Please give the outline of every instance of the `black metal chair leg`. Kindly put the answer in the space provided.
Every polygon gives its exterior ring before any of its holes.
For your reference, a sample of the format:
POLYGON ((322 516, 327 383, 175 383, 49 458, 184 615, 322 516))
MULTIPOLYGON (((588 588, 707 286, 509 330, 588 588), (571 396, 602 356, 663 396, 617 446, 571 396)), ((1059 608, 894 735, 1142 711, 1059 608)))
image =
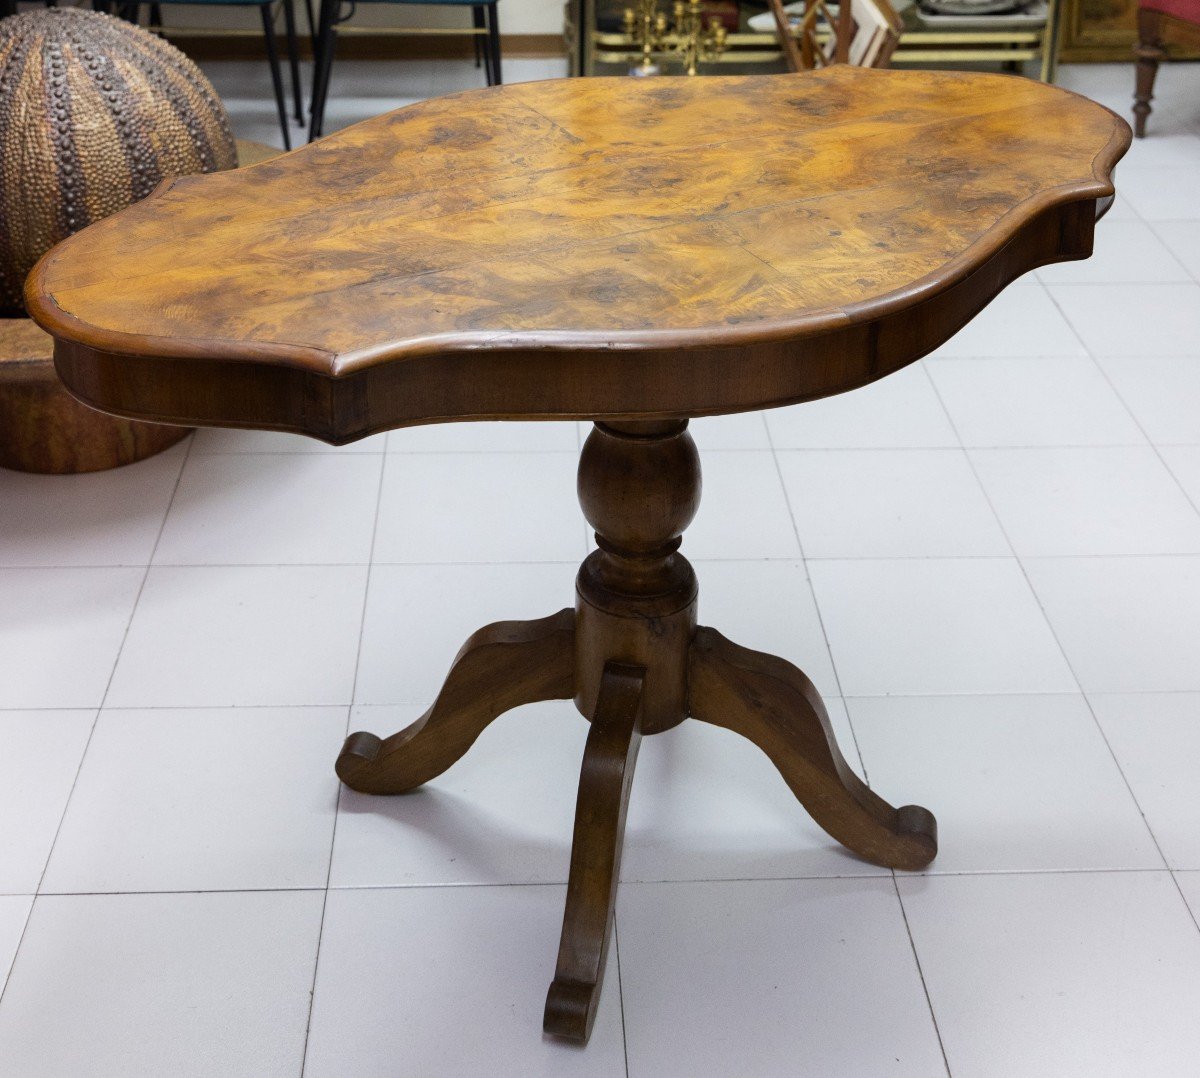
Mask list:
POLYGON ((281 75, 278 52, 275 39, 274 26, 270 3, 265 3, 260 5, 266 49, 285 149, 291 150, 288 118, 281 75))
POLYGON ((306 17, 310 44, 315 60, 317 32, 317 26, 312 0, 304 0, 306 17))
POLYGON ((481 67, 481 62, 485 56, 486 42, 486 27, 483 7, 479 5, 472 5, 473 28, 477 31, 473 36, 473 40, 475 63, 477 69, 481 67))
POLYGON ((335 26, 339 0, 320 0, 317 42, 314 67, 314 81, 309 133, 309 141, 319 138, 323 132, 323 120, 336 42, 335 26))
POLYGON ((487 7, 488 34, 492 65, 491 76, 488 81, 490 85, 502 85, 501 64, 501 51, 497 2, 493 1, 487 7))
POLYGON ((304 121, 304 109, 299 66, 298 45, 293 4, 293 0, 282 0, 282 5, 284 17, 287 49, 295 104, 295 116, 298 124, 303 125, 304 121))

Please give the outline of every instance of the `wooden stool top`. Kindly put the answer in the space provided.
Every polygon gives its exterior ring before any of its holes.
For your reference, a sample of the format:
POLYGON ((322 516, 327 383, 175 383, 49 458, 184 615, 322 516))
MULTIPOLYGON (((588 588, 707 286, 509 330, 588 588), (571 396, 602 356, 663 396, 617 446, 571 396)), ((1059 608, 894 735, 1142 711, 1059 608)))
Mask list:
POLYGON ((959 73, 883 72, 838 66, 811 73, 762 77, 562 80, 509 86, 437 98, 367 121, 283 157, 237 171, 176 179, 144 201, 71 237, 45 256, 26 284, 28 311, 55 339, 58 372, 75 394, 103 409, 139 418, 294 430, 339 443, 405 424, 463 418, 641 418, 711 414, 790 403, 855 388, 918 358, 950 337, 1012 279, 1041 264, 1090 254, 1094 221, 1114 192, 1109 173, 1130 142, 1128 125, 1107 109, 1065 91, 1016 77, 959 73))

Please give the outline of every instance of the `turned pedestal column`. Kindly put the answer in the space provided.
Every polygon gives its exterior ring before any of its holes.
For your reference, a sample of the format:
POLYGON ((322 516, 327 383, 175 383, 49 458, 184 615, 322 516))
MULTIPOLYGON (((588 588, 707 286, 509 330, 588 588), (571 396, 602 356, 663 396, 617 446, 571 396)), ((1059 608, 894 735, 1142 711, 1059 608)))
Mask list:
POLYGON ((575 607, 537 622, 500 622, 480 630, 460 650, 436 702, 414 725, 384 740, 365 732, 349 736, 336 767, 345 784, 367 793, 403 793, 440 774, 466 752, 489 722, 511 707, 541 699, 570 698, 592 724, 585 750, 578 797, 564 921, 555 975, 547 997, 545 1031, 585 1042, 595 1019, 614 912, 625 816, 640 738, 674 727, 690 716, 743 734, 767 753, 797 797, 827 832, 864 858, 887 867, 914 869, 926 865, 936 854, 936 826, 932 815, 916 805, 896 810, 870 791, 847 765, 835 742, 820 696, 802 671, 780 659, 738 647, 713 630, 696 626, 698 578, 679 550, 682 535, 698 509, 701 486, 699 457, 685 421, 597 423, 582 450, 578 479, 579 501, 596 534, 597 549, 580 566, 575 607))

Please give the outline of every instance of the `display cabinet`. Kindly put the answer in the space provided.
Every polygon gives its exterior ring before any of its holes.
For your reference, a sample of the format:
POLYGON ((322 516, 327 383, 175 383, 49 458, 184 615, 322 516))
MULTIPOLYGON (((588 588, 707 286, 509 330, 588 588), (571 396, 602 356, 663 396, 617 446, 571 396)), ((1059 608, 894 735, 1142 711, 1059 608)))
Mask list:
MULTIPOLYGON (((998 64, 1014 70, 1018 65, 1033 64, 1040 79, 1053 82, 1059 27, 1059 0, 1043 0, 1017 15, 980 17, 926 15, 911 3, 900 12, 905 28, 891 63, 893 67, 976 64, 998 64)), ((643 59, 623 25, 624 3, 607 0, 568 0, 565 10, 565 33, 572 75, 622 74, 643 59)), ((738 5, 722 3, 718 14, 727 28, 724 51, 718 57, 700 65, 700 72, 732 71, 745 66, 750 70, 767 70, 783 61, 775 30, 751 27, 756 15, 766 11, 765 5, 748 0, 738 5)))

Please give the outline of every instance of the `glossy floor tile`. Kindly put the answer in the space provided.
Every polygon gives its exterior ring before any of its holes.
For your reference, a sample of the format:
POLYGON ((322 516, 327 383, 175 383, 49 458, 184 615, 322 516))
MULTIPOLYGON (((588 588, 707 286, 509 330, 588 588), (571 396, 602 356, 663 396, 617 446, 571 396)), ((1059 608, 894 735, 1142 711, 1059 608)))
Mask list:
POLYGON ((1071 692, 1077 684, 1015 558, 959 559, 812 561, 809 568, 842 689, 847 696, 906 694, 1071 692))
POLYGON ((823 626, 803 561, 770 561, 709 561, 697 570, 701 580, 699 620, 743 647, 775 654, 800 667, 825 697, 836 697, 840 692, 823 626))
POLYGON ((379 454, 317 454, 287 453, 262 455, 241 453, 216 455, 193 454, 186 463, 155 553, 155 563, 168 565, 327 564, 365 564, 370 560, 375 508, 378 500, 382 458, 379 454))
POLYGON ((19 946, 33 901, 33 896, 17 895, 0 895, 0 995, 4 990, 12 961, 19 946))
POLYGON ((86 1074, 94 1078, 127 1078, 131 1075, 226 1076, 298 1076, 304 1052, 305 1033, 324 896, 321 890, 229 893, 44 896, 36 900, 0 1008, 0 1073, 36 1078, 86 1074))
POLYGON ((630 1076, 665 1078, 701 1075, 910 1075, 925 1078, 945 1073, 940 1048, 891 878, 859 880, 806 880, 628 885, 622 888, 617 918, 621 953, 621 973, 630 1076))
POLYGON ((35 710, 31 711, 0 711, 0 852, 0 894, 32 894, 36 893, 96 718, 95 710, 35 710))
POLYGON ((541 619, 573 604, 577 561, 559 563, 395 566, 376 565, 372 569, 359 651, 355 704, 415 703, 424 708, 433 702, 459 649, 476 630, 495 621, 541 619))
POLYGON ((1200 515, 1154 449, 1147 447, 1058 447, 972 450, 971 460, 1017 556, 1153 554, 1200 554, 1200 515))
POLYGON ((0 569, 0 661, 0 708, 96 708, 103 701, 146 571, 136 568, 44 568, 0 569))
POLYGON ((905 877, 897 881, 952 1074, 972 1078, 1053 1075, 1063 1078, 1127 1078, 1130 1074, 1182 1078, 1193 1071, 1200 1048, 1200 1026, 1193 1020, 1200 1006, 1200 934, 1168 872, 1126 872, 905 877))
POLYGON ((1200 755, 1200 693, 1151 693, 1122 695, 1094 694, 1089 698, 1095 714, 1167 862, 1174 869, 1200 870, 1200 790, 1191 778, 1200 755))
POLYGON ((1193 505, 1200 506, 1200 446, 1168 446, 1159 448, 1161 456, 1193 505))
POLYGON ((1061 695, 879 697, 848 700, 847 705, 872 788, 896 805, 917 802, 932 811, 939 820, 939 855, 926 872, 940 873, 1163 868, 1163 858, 1083 696, 1061 695))
MULTIPOLYGON (((1145 221, 1110 221, 1096 231, 1094 252, 1091 258, 1079 261, 1065 262, 1043 267, 1037 271, 1038 278, 1047 283, 1132 283, 1189 281, 1190 277, 1186 269, 1145 221)), ((1130 195, 1136 208, 1139 202, 1137 191, 1141 184, 1141 170, 1122 168, 1121 189, 1123 194, 1130 195)), ((1150 184, 1156 191, 1161 170, 1155 170, 1150 184)))
POLYGON ((1030 279, 1013 285, 1001 293, 972 321, 933 353, 935 357, 1063 356, 1084 354, 1084 348, 1076 331, 1045 288, 1030 279))
POLYGON ((1200 283, 1167 283, 1163 284, 1052 284, 1047 287, 1053 299, 1094 357, 1187 355, 1195 352, 1197 336, 1200 332, 1200 283), (1137 311, 1137 317, 1130 317, 1128 311, 1137 311))
POLYGON ((1194 279, 1200 279, 1200 218, 1191 220, 1176 220, 1156 222, 1153 226, 1158 237, 1172 252, 1176 258, 1189 272, 1194 279))
MULTIPOLYGON (((574 604, 578 562, 593 545, 574 492, 585 422, 439 424, 380 433, 342 447, 277 432, 203 429, 169 452, 125 469, 76 477, 0 473, 0 1074, 7 1078, 340 1078, 344 1076, 690 1078, 1196 1078, 1200 1047, 1200 663, 1200 211, 1200 65, 1164 65, 1148 136, 1131 147, 1091 260, 1041 268, 1009 288, 933 355, 850 394, 783 408, 693 421, 705 484, 697 520, 682 542, 700 577, 699 620, 742 646, 778 655, 807 673, 822 697, 847 765, 892 805, 923 804, 939 818, 940 854, 923 872, 893 874, 848 852, 816 826, 762 750, 731 731, 696 720, 643 740, 632 785, 614 940, 595 1032, 585 1051, 544 1037, 541 1016, 559 942, 578 781, 589 725, 569 700, 531 704, 496 718, 459 762, 410 795, 370 797, 339 786, 333 767, 346 731, 399 731, 431 704, 464 641, 487 622, 545 617, 574 604)), ((337 59, 327 131, 427 97, 483 84, 471 62, 337 59)), ((279 142, 265 63, 207 64, 239 136, 279 142)), ((1129 64, 1062 66, 1059 82, 1127 114, 1133 83, 1129 64)), ((505 82, 561 76, 564 60, 504 57, 505 82)), ((367 4, 354 24, 388 14, 367 4)))
MULTIPOLYGON (((346 789, 341 792, 330 882, 333 887, 389 887, 440 884, 566 883, 578 781, 588 726, 570 701, 550 701, 521 707, 494 720, 465 757, 443 774, 412 793, 395 797, 370 796, 346 789)), ((351 728, 385 735, 403 728, 420 716, 424 705, 356 706, 351 718, 351 728)))
POLYGON ((337 795, 333 765, 346 731, 346 708, 264 708, 104 711, 98 719, 42 884, 42 893, 230 890, 323 888, 327 877, 337 795))
POLYGON ((331 890, 326 907, 305 1069, 306 1078, 339 1078, 347 1074, 388 1078, 401 1072, 417 1075, 596 1076, 600 1078, 625 1074, 625 1050, 621 1024, 621 995, 614 948, 610 949, 606 988, 586 1051, 541 1036, 540 1026, 546 991, 553 976, 565 890, 564 886, 331 890), (445 1025, 451 1013, 459 1018, 453 1031, 445 1025))
POLYGON ((961 449, 916 449, 903 452, 893 450, 779 451, 779 462, 805 556, 809 559, 1004 556, 1011 550, 967 457, 961 449))
POLYGON ((356 657, 367 574, 366 567, 338 566, 156 567, 149 571, 106 702, 113 707, 196 707, 348 704, 352 697, 356 657))
POLYGON ((383 478, 374 555, 376 563, 491 562, 578 560, 585 555, 585 530, 575 494, 578 454, 573 452, 540 454, 537 469, 530 468, 524 455, 501 453, 389 454, 383 478))
POLYGON ((727 557, 736 550, 739 558, 796 558, 801 553, 787 499, 770 451, 752 452, 715 451, 705 453, 701 461, 703 492, 696 518, 685 534, 683 551, 689 558, 697 560, 727 557))
POLYGON ((966 364, 951 360, 929 360, 926 366, 964 445, 971 447, 1098 445, 1144 445, 1147 437, 1091 357, 993 358, 966 364))
POLYGON ((1139 424, 1154 443, 1159 445, 1200 444, 1200 426, 1195 421, 1200 402, 1200 347, 1196 347, 1193 355, 1181 356, 1164 355, 1105 357, 1100 359, 1099 363, 1139 424))
POLYGON ((1200 691, 1200 666, 1195 661, 1195 643, 1200 633, 1200 556, 1162 556, 1154 558, 1029 558, 1024 563, 1028 576, 1082 688, 1088 692, 1200 691))
POLYGON ((187 452, 186 443, 136 464, 104 472, 75 475, 42 475, 0 469, 0 503, 5 507, 0 516, 0 566, 137 566, 149 563, 187 452))
POLYGON ((897 448, 943 447, 958 445, 957 436, 921 364, 915 364, 851 393, 764 412, 771 440, 776 449, 897 448))
MULTIPOLYGON (((762 750, 733 732, 700 722, 690 722, 647 740, 641 748, 631 797, 621 871, 623 881, 640 882, 882 875, 886 871, 853 855, 824 833, 806 813, 762 750)), ((827 698, 832 727, 852 769, 861 774, 853 735, 840 700, 827 698)))
POLYGON ((1174 873, 1175 880, 1188 905, 1194 920, 1200 920, 1200 871, 1183 871, 1174 873))

